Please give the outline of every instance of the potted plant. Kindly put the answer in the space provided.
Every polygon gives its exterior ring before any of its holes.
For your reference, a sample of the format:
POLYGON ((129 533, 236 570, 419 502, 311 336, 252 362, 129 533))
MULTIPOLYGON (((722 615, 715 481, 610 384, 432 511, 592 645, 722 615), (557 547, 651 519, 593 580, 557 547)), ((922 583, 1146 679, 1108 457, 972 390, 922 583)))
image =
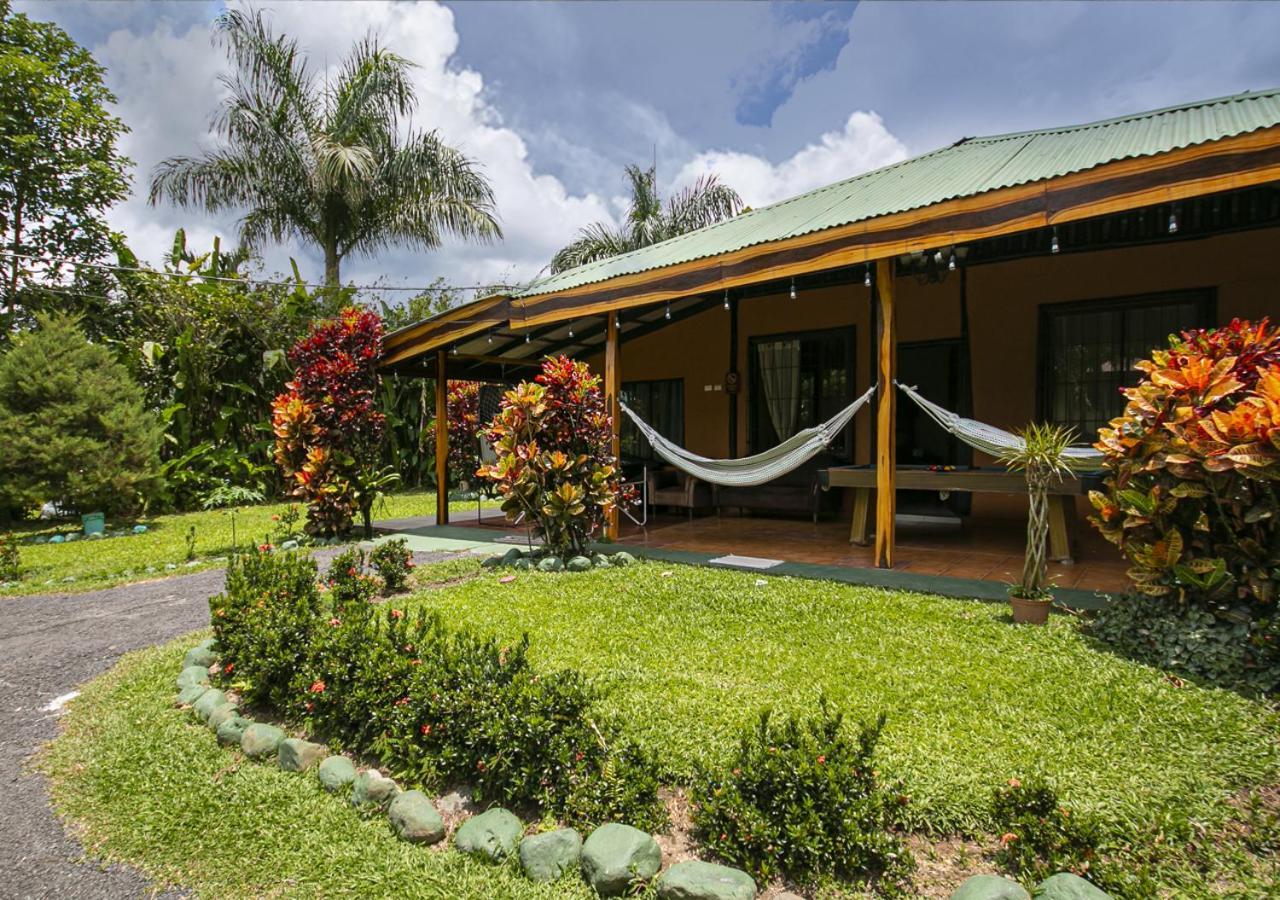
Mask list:
POLYGON ((1045 624, 1052 602, 1051 585, 1047 574, 1046 549, 1049 526, 1048 511, 1048 489, 1053 479, 1059 479, 1068 469, 1063 455, 1075 436, 1073 430, 1056 425, 1033 423, 1016 433, 1023 445, 1001 455, 1001 460, 1011 470, 1025 472, 1029 501, 1026 549, 1021 580, 1008 588, 1014 623, 1045 624))

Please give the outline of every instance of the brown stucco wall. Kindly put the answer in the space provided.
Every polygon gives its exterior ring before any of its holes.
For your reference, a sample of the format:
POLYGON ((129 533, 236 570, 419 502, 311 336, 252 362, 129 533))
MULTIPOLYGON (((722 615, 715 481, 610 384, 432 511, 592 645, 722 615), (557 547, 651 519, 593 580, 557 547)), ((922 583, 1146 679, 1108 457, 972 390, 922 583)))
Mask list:
MULTIPOLYGON (((966 274, 975 418, 1009 429, 1025 424, 1036 416, 1038 307, 1042 304, 1128 296, 1175 289, 1216 288, 1219 324, 1236 317, 1280 317, 1280 293, 1276 271, 1280 258, 1280 229, 1266 229, 1161 245, 1053 255, 970 267, 966 274)), ((705 390, 721 384, 728 367, 729 313, 718 307, 623 345, 622 380, 684 378, 686 446, 693 451, 715 457, 728 455, 728 399, 723 390, 705 390)), ((862 393, 874 380, 869 291, 860 285, 802 291, 794 302, 784 293, 739 302, 738 366, 744 391, 738 398, 738 454, 748 453, 747 356, 750 337, 855 326, 856 393, 862 393)), ((941 283, 921 284, 912 276, 897 278, 900 343, 960 337, 960 278, 954 274, 941 283)), ((1020 499, 986 495, 975 498, 974 513, 1023 515, 1020 499)), ((871 417, 864 411, 854 427, 858 462, 871 460, 871 417)), ((595 371, 602 371, 602 356, 588 360, 595 371)))

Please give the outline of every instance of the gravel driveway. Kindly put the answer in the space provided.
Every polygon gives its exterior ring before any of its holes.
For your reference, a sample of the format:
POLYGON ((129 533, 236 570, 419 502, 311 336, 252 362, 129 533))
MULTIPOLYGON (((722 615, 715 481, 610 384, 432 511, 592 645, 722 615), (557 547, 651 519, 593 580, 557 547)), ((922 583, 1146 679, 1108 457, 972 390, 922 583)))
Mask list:
MULTIPOLYGON (((50 808, 43 778, 25 771, 28 757, 56 735, 59 712, 49 706, 110 667, 123 653, 163 642, 209 624, 208 598, 222 590, 224 572, 220 569, 86 593, 42 595, 0 599, 0 781, 3 785, 0 817, 0 897, 112 898, 151 895, 155 890, 139 873, 124 867, 105 868, 86 858, 79 844, 68 836, 50 808)), ((416 554, 416 562, 425 563, 447 554, 416 554)))

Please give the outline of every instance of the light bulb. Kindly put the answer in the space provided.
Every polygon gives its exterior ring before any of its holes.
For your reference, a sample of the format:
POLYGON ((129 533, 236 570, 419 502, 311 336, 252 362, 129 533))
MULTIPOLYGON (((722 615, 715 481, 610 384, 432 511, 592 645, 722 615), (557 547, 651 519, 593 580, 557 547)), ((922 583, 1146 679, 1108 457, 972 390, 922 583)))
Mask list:
POLYGON ((665 311, 664 318, 669 321, 671 318, 671 312, 669 302, 666 306, 665 311))
POLYGON ((952 271, 956 270, 957 264, 955 253, 953 252, 950 256, 948 266, 948 270, 952 271))
POLYGON ((1178 222, 1176 213, 1171 213, 1168 222, 1168 232, 1172 234, 1178 232, 1178 222))
POLYGON ((726 311, 731 309, 730 308, 729 292, 726 288, 723 303, 723 307, 726 311))
POLYGON ((941 265, 943 260, 943 255, 941 250, 935 252, 934 257, 934 261, 935 265, 941 265))
POLYGON ((574 331, 572 327, 571 326, 568 332, 568 337, 573 339, 574 335, 574 331))
POLYGON ((1051 238, 1050 253, 1057 254, 1060 250, 1059 240, 1055 228, 1051 238))
POLYGON ((530 335, 527 331, 525 337, 525 342, 526 344, 530 343, 530 335))
POLYGON ((871 287, 872 282, 871 269, 869 264, 866 268, 864 278, 864 286, 871 287))
POLYGON ((489 332, 487 336, 487 341, 488 345, 493 343, 493 339, 492 332, 489 332))
POLYGON ((456 356, 458 354, 458 350, 456 346, 457 345, 450 347, 450 355, 456 356))
POLYGON ((790 287, 790 299, 794 301, 797 297, 797 292, 794 278, 792 277, 790 287))

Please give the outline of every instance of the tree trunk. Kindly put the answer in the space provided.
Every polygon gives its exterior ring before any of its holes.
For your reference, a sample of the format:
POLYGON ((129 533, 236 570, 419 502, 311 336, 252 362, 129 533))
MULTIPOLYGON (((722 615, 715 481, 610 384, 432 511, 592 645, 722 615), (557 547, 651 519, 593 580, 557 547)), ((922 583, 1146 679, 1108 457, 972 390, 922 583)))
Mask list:
POLYGON ((340 259, 335 240, 328 240, 324 246, 325 268, 325 284, 329 287, 338 287, 340 283, 340 259))
POLYGON ((16 254, 21 253, 21 233, 23 225, 23 199, 20 187, 14 200, 13 233, 11 252, 15 254, 12 259, 7 313, 0 317, 0 337, 7 338, 11 329, 17 321, 18 287, 21 269, 21 261, 16 254))
POLYGON ((1027 478, 1029 501, 1026 554, 1022 576, 1022 595, 1029 599, 1041 597, 1046 587, 1046 544, 1049 526, 1048 517, 1048 475, 1040 470, 1039 466, 1031 465, 1027 469, 1027 478))

